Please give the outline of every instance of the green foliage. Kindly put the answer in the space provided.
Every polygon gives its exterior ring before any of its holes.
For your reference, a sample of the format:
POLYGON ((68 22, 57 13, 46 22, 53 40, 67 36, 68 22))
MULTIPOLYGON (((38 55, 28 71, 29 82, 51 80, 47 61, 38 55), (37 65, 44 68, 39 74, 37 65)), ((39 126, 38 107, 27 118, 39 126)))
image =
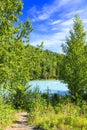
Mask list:
POLYGON ((24 23, 20 22, 18 17, 22 14, 22 10, 23 6, 22 0, 14 0, 16 1, 8 0, 1 0, 0 3, 0 42, 3 43, 1 42, 7 43, 15 41, 16 42, 24 39, 22 38, 25 38, 26 39, 28 35, 32 30, 32 27, 30 21, 28 20, 24 23))
POLYGON ((12 109, 11 105, 4 104, 3 100, 1 98, 0 100, 0 129, 2 129, 9 125, 11 125, 14 120, 15 120, 15 116, 13 115, 15 115, 15 111, 12 109), (13 119, 13 117, 14 117, 14 118, 13 119))
POLYGON ((48 95, 46 100, 46 96, 41 95, 38 91, 34 91, 33 96, 33 101, 31 98, 31 102, 28 107, 29 107, 29 124, 35 125, 38 129, 39 128, 43 130, 71 130, 69 129, 74 130, 86 130, 87 128, 87 103, 85 102, 84 102, 81 104, 77 105, 71 102, 69 98, 65 97, 65 99, 64 101, 64 97, 60 97, 58 102, 56 98, 56 100, 53 101, 56 103, 52 104, 51 104, 53 100, 54 96, 50 97, 52 96, 48 95), (49 101, 49 105, 47 105, 48 103, 48 96, 49 96, 50 100, 49 101), (66 100, 67 100, 66 104, 65 101, 66 100), (80 105, 82 106, 79 106, 80 105))
POLYGON ((0 3, 0 91, 1 91, 0 95, 2 95, 4 99, 4 103, 0 98, 0 129, 12 123, 14 111, 10 105, 6 105, 5 103, 11 103, 15 108, 19 108, 26 109, 29 113, 29 122, 34 125, 45 130, 68 130, 73 129, 77 130, 81 129, 86 130, 87 128, 87 103, 83 102, 79 99, 83 97, 86 99, 87 97, 87 51, 86 38, 86 34, 83 28, 82 22, 77 15, 75 18, 73 28, 70 32, 70 36, 66 40, 66 46, 63 48, 66 55, 54 53, 47 50, 43 51, 43 41, 40 46, 39 44, 36 48, 30 45, 25 45, 24 42, 29 42, 29 34, 32 30, 32 26, 30 20, 28 20, 24 23, 19 20, 19 17, 22 13, 23 4, 21 0, 1 0, 0 3), (73 100, 78 98, 78 105, 71 103, 71 99, 67 100, 66 101, 66 97, 62 97, 58 95, 49 96, 49 92, 42 95, 37 88, 35 91, 28 91, 28 87, 26 87, 26 83, 31 79, 49 79, 54 78, 58 79, 59 77, 64 80, 64 82, 68 83, 68 87, 70 91, 73 96, 73 100))
MULTIPOLYGON (((19 22, 19 17, 22 13, 23 4, 21 0, 16 0, 14 1, 10 0, 4 1, 6 0, 1 0, 0 3, 0 87, 2 87, 3 91, 6 89, 7 89, 8 94, 12 92, 11 96, 13 93, 13 92, 17 91, 18 92, 15 92, 19 94, 18 88, 19 90, 19 86, 25 86, 26 82, 28 82, 30 78, 29 75, 29 69, 26 63, 27 63, 27 59, 25 47, 23 43, 23 42, 27 42, 29 39, 29 38, 28 34, 32 31, 32 27, 30 21, 31 20, 28 20, 24 23, 23 24, 20 20, 19 22)), ((24 90, 22 89, 20 90, 23 91, 19 93, 21 94, 22 94, 24 90)))
POLYGON ((38 112, 39 110, 39 109, 43 111, 44 107, 47 105, 45 100, 46 99, 42 98, 42 95, 38 88, 33 89, 35 90, 28 90, 27 95, 27 111, 29 111, 31 113, 36 112, 34 111, 38 112))
POLYGON ((9 92, 9 93, 5 98, 6 103, 7 103, 11 102, 9 103, 13 105, 12 106, 16 109, 20 109, 19 110, 21 109, 26 110, 28 100, 27 102, 27 94, 28 96, 27 91, 28 87, 24 86, 20 85, 22 84, 17 84, 17 87, 13 90, 9 92))
POLYGON ((84 97, 85 93, 87 96, 87 55, 86 57, 87 53, 85 50, 86 42, 86 32, 85 32, 83 27, 82 22, 78 16, 76 14, 74 21, 73 28, 74 29, 70 30, 70 34, 69 38, 66 39, 66 44, 67 45, 63 46, 63 49, 65 53, 61 67, 61 72, 60 76, 63 81, 64 79, 64 82, 68 84, 68 87, 70 91, 73 96, 74 99, 80 98, 84 97))
POLYGON ((36 123, 39 118, 37 117, 41 117, 44 113, 45 112, 47 112, 47 108, 49 107, 51 111, 52 107, 51 109, 52 106, 50 105, 50 101, 48 106, 48 99, 45 98, 47 97, 43 98, 43 96, 40 92, 38 88, 35 88, 35 90, 31 91, 30 90, 29 97, 27 105, 28 103, 27 108, 27 109, 29 113, 29 123, 32 123, 30 124, 34 123, 36 126, 35 121, 36 123))
POLYGON ((45 50, 42 50, 42 48, 43 44, 40 46, 36 47, 36 48, 30 45, 24 46, 26 47, 27 63, 29 70, 30 79, 52 79, 57 78, 55 79, 59 78, 60 65, 62 57, 62 54, 58 54, 53 52, 51 52, 47 50, 43 51, 45 50))
POLYGON ((23 4, 21 0, 16 0, 14 1, 10 0, 4 1, 6 0, 2 0, 1 2, 0 0, 0 84, 6 84, 4 83, 12 84, 13 81, 15 83, 18 79, 18 82, 26 82, 26 79, 30 80, 29 79, 29 77, 27 78, 28 75, 25 76, 25 72, 26 74, 28 70, 28 68, 26 68, 26 64, 25 64, 27 60, 26 57, 25 48, 22 42, 25 38, 26 41, 28 37, 28 34, 32 31, 32 27, 30 22, 29 20, 24 23, 18 23, 18 18, 22 12, 22 10, 23 4), (14 25, 17 24, 17 26, 14 25))
POLYGON ((18 104, 22 107, 24 102, 25 101, 23 101, 26 94, 26 88, 25 86, 23 90, 23 86, 31 79, 43 79, 58 78, 59 76, 59 66, 60 60, 57 59, 61 57, 61 55, 45 50, 47 51, 43 51, 43 42, 35 48, 35 47, 28 45, 30 44, 26 45, 23 43, 29 42, 29 35, 32 30, 32 26, 30 20, 28 20, 25 22, 24 23, 19 20, 19 16, 22 14, 23 4, 21 0, 14 0, 16 1, 8 0, 1 0, 0 3, 0 87, 3 91, 4 92, 5 90, 4 96, 6 101, 8 101, 16 105, 14 106, 18 108, 18 104), (6 92, 7 90, 8 95, 7 97, 6 92))

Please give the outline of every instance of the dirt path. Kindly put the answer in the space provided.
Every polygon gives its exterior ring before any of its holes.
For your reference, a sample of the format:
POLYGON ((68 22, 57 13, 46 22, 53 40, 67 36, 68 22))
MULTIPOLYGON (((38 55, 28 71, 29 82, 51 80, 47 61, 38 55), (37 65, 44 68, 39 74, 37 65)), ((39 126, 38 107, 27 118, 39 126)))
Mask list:
POLYGON ((32 126, 30 126, 27 124, 28 118, 28 114, 25 112, 21 112, 17 114, 18 118, 16 122, 15 121, 15 125, 14 123, 11 127, 4 129, 7 130, 38 130, 32 126))

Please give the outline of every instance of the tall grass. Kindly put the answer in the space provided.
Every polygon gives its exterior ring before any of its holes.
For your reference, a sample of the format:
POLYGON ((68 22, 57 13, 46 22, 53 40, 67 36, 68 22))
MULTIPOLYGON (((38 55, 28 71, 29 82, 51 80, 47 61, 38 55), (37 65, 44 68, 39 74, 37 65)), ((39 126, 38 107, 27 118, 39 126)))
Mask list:
POLYGON ((2 130, 7 126, 11 124, 12 124, 13 121, 15 117, 14 115, 15 111, 12 109, 11 105, 9 105, 5 104, 2 98, 0 100, 0 130, 2 130), (13 117, 14 117, 14 118, 13 119, 13 117))
POLYGON ((64 97, 62 97, 58 95, 51 95, 51 97, 48 93, 42 94, 37 90, 36 90, 32 92, 31 91, 32 98, 30 98, 28 106, 29 110, 28 108, 29 114, 29 119, 28 117, 29 124, 35 125, 36 127, 41 129, 44 130, 87 130, 87 102, 83 101, 82 103, 79 103, 79 105, 73 102, 72 102, 70 98, 66 96, 64 97))

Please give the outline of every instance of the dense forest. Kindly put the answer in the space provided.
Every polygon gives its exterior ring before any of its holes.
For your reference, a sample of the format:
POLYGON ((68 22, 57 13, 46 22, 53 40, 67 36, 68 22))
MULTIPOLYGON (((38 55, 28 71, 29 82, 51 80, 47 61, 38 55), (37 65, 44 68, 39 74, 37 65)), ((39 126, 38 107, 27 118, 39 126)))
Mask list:
POLYGON ((85 31, 81 20, 78 15, 75 15, 73 23, 73 27, 71 31, 70 29, 69 35, 66 39, 66 43, 62 46, 64 54, 59 54, 48 50, 44 50, 44 42, 41 43, 35 47, 31 45, 29 39, 30 39, 29 35, 33 30, 32 24, 31 24, 30 20, 23 22, 20 21, 19 17, 22 13, 23 6, 23 2, 20 0, 1 0, 0 3, 0 129, 3 129, 14 121, 13 116, 19 110, 26 110, 29 114, 29 124, 35 125, 38 128, 45 130, 68 130, 72 129, 77 130, 87 130, 87 52, 86 35, 86 31, 85 31), (50 96, 49 92, 45 93, 40 93, 38 89, 36 89, 33 91, 27 91, 30 86, 27 86, 26 83, 30 81, 36 79, 59 79, 68 84, 68 90, 69 88, 70 95, 63 96, 55 94, 50 96))
POLYGON ((28 67, 29 69, 30 67, 29 73, 31 81, 33 79, 59 79, 59 73, 61 61, 63 57, 63 54, 59 54, 55 52, 52 52, 48 50, 43 50, 43 45, 38 46, 40 47, 35 47, 30 45, 26 45, 28 46, 25 46, 27 55, 27 58, 31 61, 27 63, 28 67))

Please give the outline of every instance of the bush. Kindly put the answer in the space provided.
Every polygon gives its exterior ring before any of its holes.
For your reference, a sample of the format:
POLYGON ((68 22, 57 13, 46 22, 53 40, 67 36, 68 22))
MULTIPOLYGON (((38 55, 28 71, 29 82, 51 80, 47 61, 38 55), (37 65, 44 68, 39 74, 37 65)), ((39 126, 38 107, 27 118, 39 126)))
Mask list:
POLYGON ((12 109, 11 105, 4 104, 4 103, 2 99, 0 99, 0 129, 1 129, 11 124, 12 124, 12 123, 15 119, 14 115, 15 111, 12 109), (14 117, 14 118, 13 119, 13 117, 14 117))
POLYGON ((46 95, 45 98, 42 96, 41 97, 41 93, 36 92, 32 93, 32 94, 33 97, 30 104, 32 105, 30 106, 31 105, 28 106, 30 111, 29 112, 29 123, 30 123, 43 130, 86 130, 87 128, 87 103, 85 102, 81 102, 83 103, 78 105, 74 103, 73 103, 68 99, 59 98, 61 99, 58 102, 51 98, 55 96, 49 97, 49 104, 48 101, 48 95, 46 100, 46 95), (53 100, 54 102, 53 104, 52 102, 53 100), (64 101, 67 100, 67 102, 64 101), (56 102, 56 105, 55 103, 56 102), (55 104, 55 107, 54 105, 55 104))

